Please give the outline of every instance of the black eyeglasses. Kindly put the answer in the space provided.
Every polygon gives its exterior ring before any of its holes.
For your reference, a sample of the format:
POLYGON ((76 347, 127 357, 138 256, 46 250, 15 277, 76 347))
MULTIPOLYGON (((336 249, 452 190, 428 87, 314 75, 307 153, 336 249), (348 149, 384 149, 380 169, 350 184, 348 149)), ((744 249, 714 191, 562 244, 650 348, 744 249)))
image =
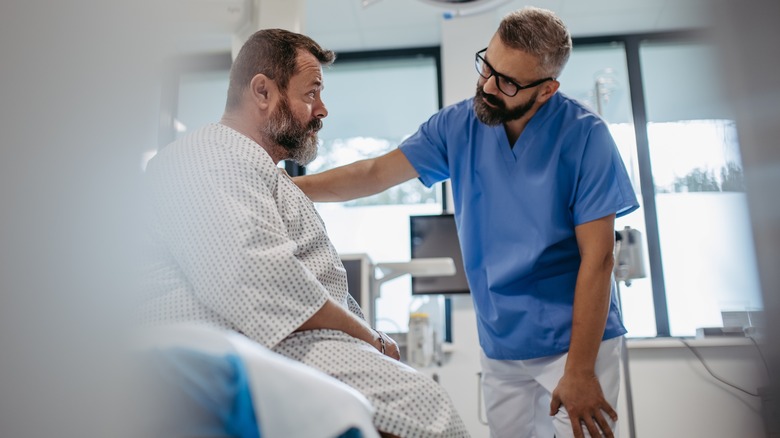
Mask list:
POLYGON ((521 90, 535 87, 547 81, 554 80, 554 78, 550 77, 538 80, 524 86, 519 84, 510 78, 498 72, 481 56, 486 52, 487 48, 484 48, 476 53, 475 65, 477 70, 481 77, 488 79, 495 76, 497 87, 502 93, 510 97, 513 97, 521 90))

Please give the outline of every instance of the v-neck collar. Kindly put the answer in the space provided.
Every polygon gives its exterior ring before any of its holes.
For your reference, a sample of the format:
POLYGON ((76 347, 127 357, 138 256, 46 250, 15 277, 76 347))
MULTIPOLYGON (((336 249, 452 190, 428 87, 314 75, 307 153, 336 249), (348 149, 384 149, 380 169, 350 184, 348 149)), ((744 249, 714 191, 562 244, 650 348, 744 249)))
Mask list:
POLYGON ((557 101, 560 97, 557 91, 531 118, 512 147, 510 147, 508 138, 503 124, 487 127, 493 131, 499 146, 504 161, 508 164, 516 163, 528 145, 532 143, 537 133, 537 126, 543 123, 550 115, 550 108, 557 106, 554 101, 557 101))
MULTIPOLYGON (((515 163, 518 157, 516 153, 517 141, 514 147, 510 147, 508 137, 505 131, 503 124, 498 125, 489 127, 493 132, 496 138, 499 149, 503 158, 506 163, 515 163)), ((520 139, 518 138, 518 143, 520 139)))

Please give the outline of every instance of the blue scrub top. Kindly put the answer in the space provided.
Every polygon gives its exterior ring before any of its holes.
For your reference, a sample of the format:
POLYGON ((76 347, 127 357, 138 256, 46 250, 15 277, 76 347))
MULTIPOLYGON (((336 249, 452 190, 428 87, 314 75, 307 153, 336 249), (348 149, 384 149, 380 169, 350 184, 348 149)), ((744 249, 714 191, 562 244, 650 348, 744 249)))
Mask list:
MULTIPOLYGON (((472 98, 448 107, 433 116, 399 147, 419 174, 421 182, 427 186, 451 178, 456 218, 465 268, 476 310, 480 343, 486 355, 491 359, 518 360, 547 356, 568 351, 571 334, 573 298, 580 258, 574 230, 575 226, 615 213, 619 217, 638 209, 638 203, 619 153, 604 121, 578 102, 557 92, 531 119, 514 146, 510 148, 503 125, 489 126, 480 122, 474 112, 472 98)), ((614 280, 611 306, 603 339, 609 339, 626 333, 618 312, 614 280)))

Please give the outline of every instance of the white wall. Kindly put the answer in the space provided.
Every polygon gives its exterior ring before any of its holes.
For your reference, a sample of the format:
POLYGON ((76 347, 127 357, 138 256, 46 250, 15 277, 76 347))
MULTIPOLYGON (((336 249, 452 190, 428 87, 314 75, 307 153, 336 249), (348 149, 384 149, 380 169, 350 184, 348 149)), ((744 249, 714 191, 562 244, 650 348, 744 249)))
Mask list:
MULTIPOLYGON (((629 360, 637 437, 738 438, 757 438, 765 436, 760 414, 760 402, 757 397, 752 397, 716 381, 687 347, 677 339, 629 340, 629 360)), ((766 372, 755 345, 746 339, 736 341, 725 339, 705 339, 688 341, 696 349, 713 372, 723 379, 748 391, 756 393, 758 387, 766 384, 766 372)))
POLYGON ((477 81, 477 74, 474 64, 475 53, 486 47, 497 28, 498 22, 493 14, 480 14, 449 20, 443 20, 442 29, 441 55, 442 60, 443 96, 444 106, 449 105, 474 95, 477 81))

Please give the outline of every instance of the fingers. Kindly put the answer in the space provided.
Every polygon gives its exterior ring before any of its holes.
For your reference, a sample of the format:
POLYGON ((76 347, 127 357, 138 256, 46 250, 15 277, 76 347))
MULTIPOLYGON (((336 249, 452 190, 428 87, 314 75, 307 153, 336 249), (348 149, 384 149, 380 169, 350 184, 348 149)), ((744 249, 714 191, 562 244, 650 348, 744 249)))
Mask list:
POLYGON ((396 360, 400 360, 400 351, 397 344, 393 339, 386 335, 386 346, 385 355, 396 360))
MULTIPOLYGON (((614 436, 613 432, 609 424, 606 420, 601 413, 597 413, 593 418, 595 419, 599 429, 601 430, 603 437, 609 438, 613 438, 614 436)), ((593 432, 591 430, 591 436, 601 436, 599 435, 593 435, 593 432)), ((617 421, 614 418, 613 421, 617 421)), ((590 426, 589 429, 590 431, 590 426)))
MULTIPOLYGON (((572 431, 573 429, 574 438, 584 438, 584 433, 582 429, 582 421, 577 420, 579 421, 571 421, 572 431)), ((596 437, 599 435, 595 435, 596 437)))
POLYGON ((602 410, 606 412, 614 423, 618 420, 618 415, 617 413, 612 407, 609 403, 605 403, 602 407, 602 410))
POLYGON ((598 426, 597 426, 596 422, 593 421, 593 417, 589 418, 586 418, 583 420, 588 431, 591 437, 602 437, 601 431, 600 431, 598 426))
POLYGON ((557 414, 562 404, 560 397, 557 396, 557 394, 553 393, 552 400, 550 405, 550 409, 549 416, 553 416, 557 414))
MULTIPOLYGON (((614 433, 611 425, 604 413, 608 414, 613 423, 617 421, 617 415, 607 402, 600 409, 592 413, 581 412, 574 414, 570 411, 563 412, 562 415, 568 418, 575 438, 584 438, 586 429, 590 437, 594 437, 614 438, 614 433)), ((555 415, 562 407, 560 400, 553 397, 553 401, 551 404, 550 415, 555 415)))
POLYGON ((386 351, 386 355, 396 360, 400 360, 400 352, 396 344, 394 342, 391 347, 386 351))
POLYGON ((573 433, 575 438, 584 438, 585 436, 582 425, 584 424, 589 433, 590 437, 595 437, 614 438, 614 434, 609 424, 601 414, 597 414, 591 417, 583 417, 579 419, 579 421, 572 420, 571 423, 573 433))

